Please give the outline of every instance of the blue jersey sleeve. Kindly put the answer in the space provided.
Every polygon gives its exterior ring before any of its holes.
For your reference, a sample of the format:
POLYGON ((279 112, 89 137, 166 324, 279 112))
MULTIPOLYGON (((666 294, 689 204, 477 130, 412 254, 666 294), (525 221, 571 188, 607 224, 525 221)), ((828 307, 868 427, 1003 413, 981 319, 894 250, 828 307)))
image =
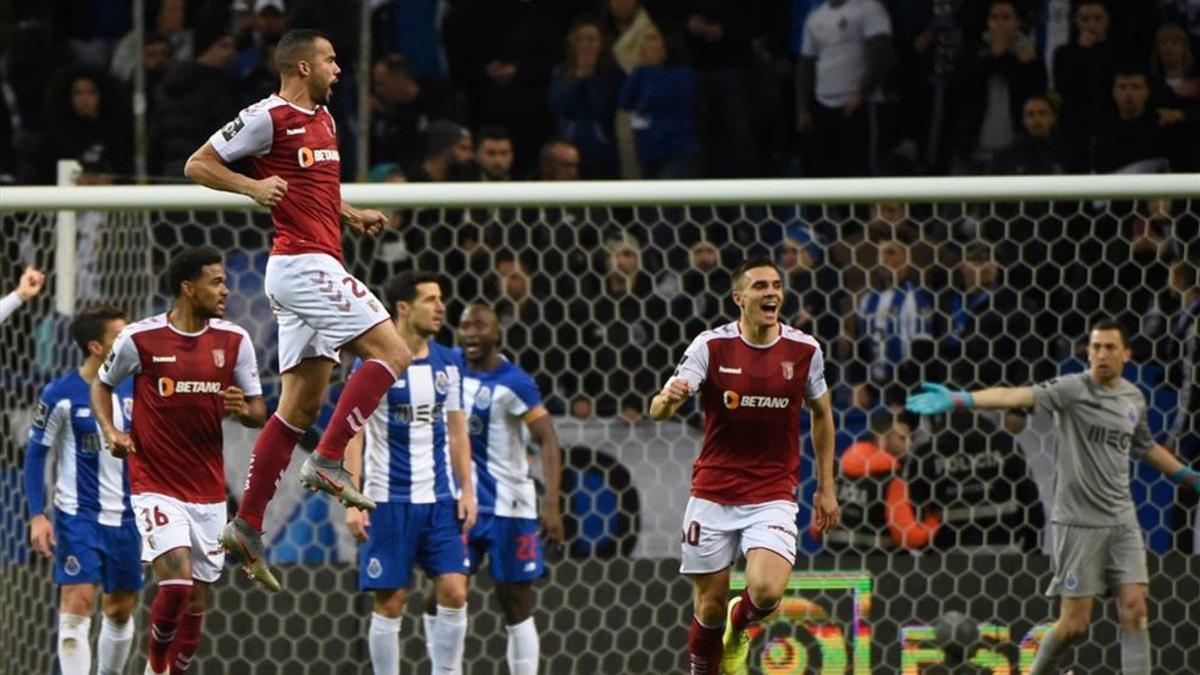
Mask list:
POLYGON ((509 412, 515 415, 522 415, 542 404, 542 397, 535 381, 529 374, 518 368, 513 368, 513 375, 505 384, 515 394, 515 402, 514 409, 509 412))
POLYGON ((55 445, 65 418, 69 422, 69 401, 58 397, 53 383, 44 389, 37 404, 34 421, 29 433, 29 437, 23 470, 23 481, 30 517, 44 513, 45 505, 45 470, 46 458, 51 447, 55 445))

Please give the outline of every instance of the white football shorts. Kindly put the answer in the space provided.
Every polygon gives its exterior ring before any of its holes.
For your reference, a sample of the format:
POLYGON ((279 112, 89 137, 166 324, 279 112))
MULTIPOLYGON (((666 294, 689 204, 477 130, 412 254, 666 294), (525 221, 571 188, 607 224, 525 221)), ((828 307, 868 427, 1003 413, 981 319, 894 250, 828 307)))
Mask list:
POLYGON ((138 529, 142 536, 142 562, 151 563, 159 556, 175 548, 186 547, 190 552, 193 579, 209 583, 217 582, 224 565, 225 553, 217 541, 225 524, 227 515, 225 502, 209 503, 190 503, 157 493, 132 494, 131 501, 138 529))
POLYGON ((708 574, 727 568, 735 562, 739 550, 743 555, 751 549, 762 548, 778 554, 794 565, 798 534, 796 520, 799 505, 792 501, 775 500, 758 504, 727 505, 692 496, 689 500, 684 516, 682 538, 681 574, 708 574))
POLYGON ((264 285, 278 323, 280 372, 286 372, 307 358, 326 358, 337 361, 340 348, 380 323, 390 320, 388 312, 366 285, 347 272, 341 262, 326 254, 300 254, 296 255, 271 255, 267 264, 264 285))

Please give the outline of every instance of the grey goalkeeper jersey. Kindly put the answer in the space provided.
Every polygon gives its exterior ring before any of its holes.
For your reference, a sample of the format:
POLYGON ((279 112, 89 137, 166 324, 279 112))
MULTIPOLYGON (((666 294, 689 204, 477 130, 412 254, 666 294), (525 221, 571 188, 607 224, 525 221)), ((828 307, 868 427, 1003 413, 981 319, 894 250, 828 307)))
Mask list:
POLYGON ((1051 520, 1056 523, 1095 527, 1138 524, 1130 490, 1130 453, 1140 458, 1153 448, 1154 440, 1148 427, 1145 398, 1134 385, 1122 378, 1116 389, 1108 389, 1096 383, 1087 372, 1058 377, 1033 386, 1036 412, 1053 413, 1055 417, 1056 490, 1051 520))

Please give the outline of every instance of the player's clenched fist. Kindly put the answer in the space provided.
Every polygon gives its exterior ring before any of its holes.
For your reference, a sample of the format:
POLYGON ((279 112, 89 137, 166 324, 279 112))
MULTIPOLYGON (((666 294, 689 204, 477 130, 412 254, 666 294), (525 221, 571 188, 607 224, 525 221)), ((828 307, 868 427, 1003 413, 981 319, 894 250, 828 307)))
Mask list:
POLYGON ((227 414, 238 416, 245 416, 249 414, 249 406, 243 391, 239 387, 231 386, 224 391, 224 408, 227 414))
POLYGON ((370 525, 369 513, 360 509, 349 507, 346 511, 345 519, 348 530, 358 541, 364 542, 368 539, 367 529, 370 525))
POLYGON ((130 435, 124 432, 115 430, 108 434, 109 448, 112 455, 117 458, 122 459, 126 458, 130 453, 136 453, 136 449, 130 435))
POLYGON ((691 395, 691 390, 689 382, 682 378, 677 378, 672 379, 663 390, 666 402, 672 404, 686 400, 691 395))
POLYGON ((35 267, 30 266, 25 268, 21 276, 16 292, 18 296, 23 302, 27 301, 38 294, 44 286, 45 282, 45 275, 35 267))
POLYGON ((270 207, 277 205, 282 199, 288 190, 288 185, 285 180, 277 176, 271 176, 255 182, 253 186, 248 194, 258 203, 263 206, 270 207))

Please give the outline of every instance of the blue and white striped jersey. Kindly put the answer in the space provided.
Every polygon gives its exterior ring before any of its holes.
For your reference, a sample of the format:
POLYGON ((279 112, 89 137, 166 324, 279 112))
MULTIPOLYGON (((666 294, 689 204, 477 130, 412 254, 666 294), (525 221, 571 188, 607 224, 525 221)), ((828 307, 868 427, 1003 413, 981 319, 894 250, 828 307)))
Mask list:
MULTIPOLYGON (((414 360, 402 376, 394 383, 365 425, 363 462, 364 494, 376 502, 413 503, 430 503, 456 500, 458 495, 449 460, 446 412, 462 411, 461 386, 462 358, 451 349, 430 341, 428 356, 414 360)), ((361 364, 356 360, 355 369, 361 364)))
POLYGON ((537 518, 537 510, 535 486, 530 476, 526 452, 528 433, 525 423, 525 415, 542 404, 541 397, 534 379, 517 365, 505 360, 498 368, 490 372, 463 371, 463 405, 469 416, 468 425, 472 449, 474 485, 479 512, 507 517, 537 518))
MULTIPOLYGON (((56 458, 55 508, 62 513, 93 518, 105 525, 118 526, 125 520, 132 520, 129 477, 126 461, 111 456, 107 450, 90 406, 90 387, 76 370, 47 384, 38 402, 34 423, 30 430, 26 466, 26 489, 31 515, 42 513, 45 507, 43 491, 45 455, 52 449, 56 458)), ((113 391, 114 422, 119 429, 127 430, 133 401, 132 379, 126 379, 113 391)))

